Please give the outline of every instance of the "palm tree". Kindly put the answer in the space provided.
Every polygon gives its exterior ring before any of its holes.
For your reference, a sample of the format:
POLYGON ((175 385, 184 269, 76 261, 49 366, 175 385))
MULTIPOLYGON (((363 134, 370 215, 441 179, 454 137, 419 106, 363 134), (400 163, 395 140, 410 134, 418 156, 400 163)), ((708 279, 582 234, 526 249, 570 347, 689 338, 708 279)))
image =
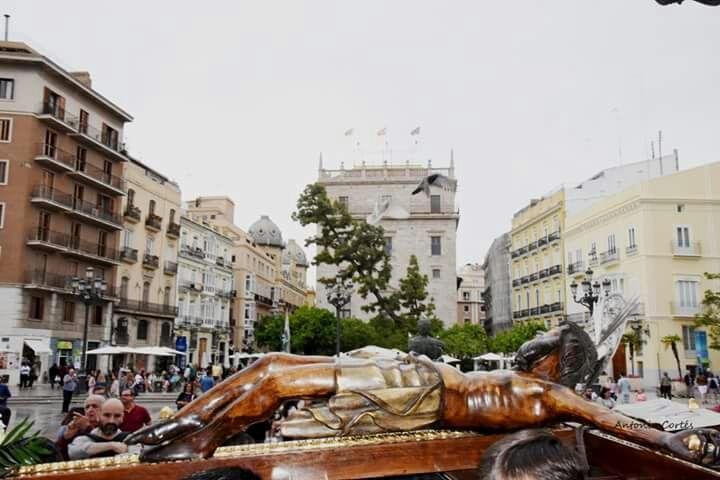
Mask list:
POLYGON ((676 334, 672 334, 674 335, 669 335, 665 336, 661 339, 661 343, 664 343, 666 349, 669 345, 672 349, 673 353, 676 360, 678 371, 678 377, 682 378, 682 374, 680 361, 678 352, 677 343, 681 341, 681 338, 676 334))
POLYGON ((0 440, 0 478, 15 472, 20 467, 26 465, 31 465, 48 461, 47 457, 53 453, 47 447, 49 441, 39 435, 39 432, 29 433, 34 423, 25 418, 5 434, 0 440))
POLYGON ((642 337, 642 333, 638 330, 632 330, 632 331, 623 335, 620 341, 627 346, 628 346, 631 363, 631 369, 632 375, 635 375, 635 369, 634 371, 635 364, 634 362, 635 352, 640 350, 645 342, 642 337))

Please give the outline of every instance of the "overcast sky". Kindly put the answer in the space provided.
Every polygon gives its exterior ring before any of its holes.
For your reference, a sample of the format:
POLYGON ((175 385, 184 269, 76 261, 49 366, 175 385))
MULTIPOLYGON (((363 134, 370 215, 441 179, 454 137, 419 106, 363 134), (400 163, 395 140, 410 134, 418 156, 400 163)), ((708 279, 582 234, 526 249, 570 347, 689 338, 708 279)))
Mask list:
POLYGON ((5 0, 2 13, 11 13, 10 39, 27 41, 69 70, 90 70, 95 88, 136 117, 125 131, 131 154, 178 181, 186 200, 201 194, 226 194, 236 201, 236 223, 245 228, 262 214, 269 214, 287 238, 303 238, 303 230, 289 219, 303 185, 316 180, 319 152, 323 153, 326 169, 354 161, 353 145, 342 132, 353 127, 364 150, 381 148, 376 131, 386 126, 394 160, 404 162, 412 128, 421 126, 421 144, 413 159, 447 165, 451 147, 455 151, 461 218, 458 234, 458 265, 481 259, 493 238, 508 230, 513 212, 561 183, 583 180, 605 167, 646 159, 658 130, 663 130, 663 153, 678 148, 682 169, 718 160, 720 134, 720 10, 686 1, 683 5, 659 7, 654 0, 420 1, 255 1, 199 2, 126 0, 122 2, 5 0))

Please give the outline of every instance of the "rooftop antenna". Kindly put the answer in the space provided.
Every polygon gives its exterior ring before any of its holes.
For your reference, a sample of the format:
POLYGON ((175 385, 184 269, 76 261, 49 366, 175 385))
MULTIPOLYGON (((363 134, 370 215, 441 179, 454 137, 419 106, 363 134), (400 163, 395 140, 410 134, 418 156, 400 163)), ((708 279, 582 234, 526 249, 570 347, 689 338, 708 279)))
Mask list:
POLYGON ((8 42, 9 26, 9 21, 10 15, 8 14, 4 14, 5 20, 5 26, 4 37, 4 41, 8 42))

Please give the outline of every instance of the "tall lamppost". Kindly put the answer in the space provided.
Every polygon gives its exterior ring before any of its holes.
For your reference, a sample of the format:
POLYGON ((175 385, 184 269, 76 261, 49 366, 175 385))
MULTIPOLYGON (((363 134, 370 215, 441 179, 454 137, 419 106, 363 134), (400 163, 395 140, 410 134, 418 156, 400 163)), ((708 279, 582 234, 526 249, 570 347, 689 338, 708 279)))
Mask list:
MULTIPOLYGON (((588 268, 582 281, 581 280, 582 292, 582 296, 578 298, 578 285, 574 280, 570 285, 572 296, 575 302, 588 308, 591 318, 594 311, 594 305, 599 301, 601 290, 601 284, 598 280, 592 281, 593 272, 592 269, 588 268)), ((602 288, 605 294, 608 295, 610 290, 610 281, 606 277, 602 282, 602 288)))
POLYGON ((77 296, 85 306, 85 315, 83 335, 81 363, 80 362, 81 373, 86 373, 86 364, 87 342, 89 323, 89 316, 90 306, 99 305, 105 303, 103 296, 107 290, 107 283, 104 279, 94 278, 94 271, 92 267, 86 267, 85 278, 74 277, 70 285, 72 293, 77 296))
POLYGON ((340 324, 341 310, 350 302, 353 291, 353 282, 343 282, 339 280, 328 289, 327 296, 328 302, 336 308, 336 356, 339 357, 340 351, 340 324))
POLYGON ((289 315, 288 311, 287 304, 284 300, 273 300, 273 306, 271 310, 274 316, 284 312, 284 326, 282 336, 281 334, 282 350, 285 352, 290 353, 290 346, 291 336, 289 324, 289 315))

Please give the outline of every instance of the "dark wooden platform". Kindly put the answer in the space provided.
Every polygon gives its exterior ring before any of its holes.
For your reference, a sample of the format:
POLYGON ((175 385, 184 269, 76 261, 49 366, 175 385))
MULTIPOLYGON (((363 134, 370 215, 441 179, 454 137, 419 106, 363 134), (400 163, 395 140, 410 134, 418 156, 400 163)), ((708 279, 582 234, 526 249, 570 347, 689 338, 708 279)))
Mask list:
MULTIPOLYGON (((130 456, 48 464, 24 468, 21 472, 21 479, 94 480, 131 480, 149 478, 160 480, 181 480, 193 473, 217 468, 242 467, 253 471, 262 478, 275 480, 368 479, 398 475, 437 472, 450 472, 449 477, 459 480, 476 478, 475 472, 484 451, 503 436, 451 431, 421 431, 401 433, 286 442, 275 444, 259 444, 220 448, 213 459, 153 464, 140 464, 136 456, 130 456)), ((592 479, 720 479, 720 473, 635 445, 595 431, 584 433, 589 463, 594 467, 592 479)), ((568 428, 555 430, 556 435, 568 444, 575 444, 575 431, 568 428)))

